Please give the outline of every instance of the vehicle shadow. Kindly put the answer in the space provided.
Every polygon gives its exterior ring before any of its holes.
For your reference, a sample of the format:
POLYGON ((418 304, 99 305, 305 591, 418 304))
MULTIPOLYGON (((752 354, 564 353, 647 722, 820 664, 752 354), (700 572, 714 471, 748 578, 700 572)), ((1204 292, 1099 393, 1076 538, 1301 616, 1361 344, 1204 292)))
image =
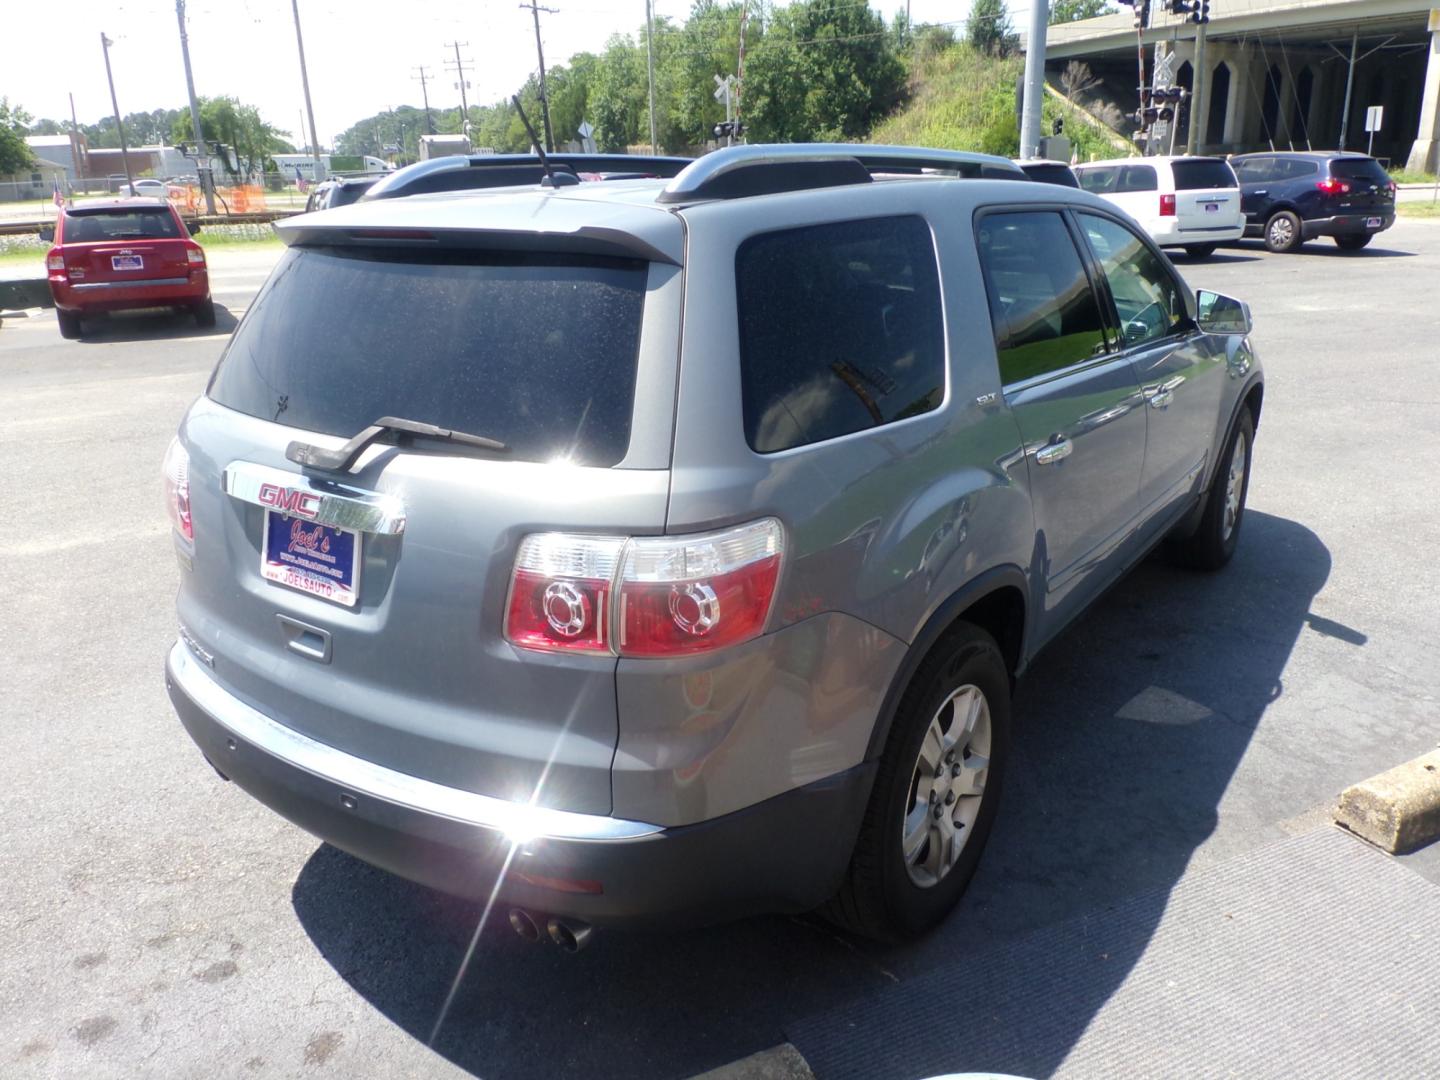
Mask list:
POLYGON ((1174 260, 1178 268, 1184 269, 1192 267, 1201 267, 1215 265, 1222 265, 1260 261, 1257 255, 1230 250, 1216 252, 1201 258, 1192 258, 1188 256, 1179 256, 1174 260))
POLYGON ((215 303, 215 326, 206 328, 198 327, 192 315, 165 309, 149 309, 116 312, 98 316, 87 317, 84 322, 84 333, 79 343, 106 343, 170 339, 175 338, 227 336, 233 332, 239 320, 223 306, 215 303))
MULTIPOLYGON (((1020 985, 1050 985, 1053 957, 1026 963, 1010 945, 1039 928, 1094 913, 1124 898, 1145 895, 1143 917, 1127 919, 1130 938, 1108 963, 1067 982, 1064 998, 1049 1001, 1044 1030, 1002 1005, 955 1009, 953 1022, 910 1039, 903 1024, 856 1029, 851 1038, 895 1042, 894 1068, 875 1075, 905 1077, 981 1069, 1041 1078, 1053 1072, 1139 958, 1196 849, 1215 829, 1219 804, 1264 712, 1282 694, 1286 663, 1331 565, 1320 538, 1296 522, 1251 511, 1236 560, 1218 576, 1181 572, 1157 557, 1144 563, 1036 661, 1017 694, 1014 747, 1002 812, 982 866, 959 910, 933 935, 905 947, 885 947, 848 938, 813 918, 764 918, 694 933, 670 935, 604 932, 579 956, 518 940, 497 911, 478 940, 433 1049, 475 1075, 489 1077, 669 1077, 689 1075, 778 1043, 797 1021, 859 1003, 879 1011, 914 978, 990 956, 1020 985)), ((302 927, 339 975, 388 1019, 428 1043, 483 909, 392 878, 326 845, 303 866, 291 898, 302 927)))
POLYGON ((1416 257, 1415 252, 1378 247, 1373 244, 1356 251, 1341 250, 1331 239, 1321 237, 1306 242, 1298 250, 1288 253, 1269 253, 1261 239, 1248 239, 1236 242, 1231 250, 1252 251, 1259 257, 1269 255, 1275 258, 1286 258, 1296 256, 1314 256, 1346 259, 1416 257))

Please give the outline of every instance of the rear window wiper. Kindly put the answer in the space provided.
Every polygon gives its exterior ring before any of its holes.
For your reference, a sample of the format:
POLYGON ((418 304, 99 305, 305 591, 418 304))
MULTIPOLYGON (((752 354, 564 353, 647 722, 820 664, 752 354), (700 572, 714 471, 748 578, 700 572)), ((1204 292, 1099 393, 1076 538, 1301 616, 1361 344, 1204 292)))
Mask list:
POLYGON ((499 453, 507 453, 510 449, 505 443, 489 438, 412 420, 388 416, 380 418, 352 438, 340 448, 333 450, 293 440, 284 452, 287 459, 302 466, 335 471, 348 471, 368 445, 384 434, 416 435, 499 453))

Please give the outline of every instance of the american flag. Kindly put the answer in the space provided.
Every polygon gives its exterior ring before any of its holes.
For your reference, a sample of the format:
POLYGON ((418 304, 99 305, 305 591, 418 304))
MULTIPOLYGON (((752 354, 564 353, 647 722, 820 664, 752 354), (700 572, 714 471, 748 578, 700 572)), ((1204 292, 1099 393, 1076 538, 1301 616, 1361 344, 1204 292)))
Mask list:
POLYGON ((62 191, 61 185, 58 174, 52 174, 53 196, 53 200, 56 206, 63 208, 65 205, 65 197, 62 191))
POLYGON ((301 193, 307 193, 309 188, 309 183, 302 173, 299 167, 295 165, 295 172, 298 188, 301 193))

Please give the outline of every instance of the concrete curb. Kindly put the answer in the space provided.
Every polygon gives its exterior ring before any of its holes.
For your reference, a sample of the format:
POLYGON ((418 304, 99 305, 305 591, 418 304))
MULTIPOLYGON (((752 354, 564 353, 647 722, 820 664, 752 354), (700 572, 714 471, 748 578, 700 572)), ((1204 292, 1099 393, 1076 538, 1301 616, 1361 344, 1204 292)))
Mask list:
POLYGON ((54 306, 47 279, 43 278, 36 279, 12 279, 0 280, 0 309, 11 310, 54 306))
POLYGON ((791 1044, 785 1043, 696 1076, 691 1080, 815 1080, 814 1075, 800 1052, 791 1044))
POLYGON ((1436 750, 1348 788, 1340 795, 1334 818, 1338 825, 1387 852, 1397 854, 1408 852, 1440 838, 1440 750, 1436 750))

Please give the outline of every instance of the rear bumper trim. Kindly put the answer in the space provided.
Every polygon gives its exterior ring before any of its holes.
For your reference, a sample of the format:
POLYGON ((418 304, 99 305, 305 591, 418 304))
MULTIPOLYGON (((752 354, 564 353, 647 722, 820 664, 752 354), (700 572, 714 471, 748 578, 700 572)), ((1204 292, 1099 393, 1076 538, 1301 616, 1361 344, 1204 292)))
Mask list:
POLYGON ((170 652, 168 664, 171 680, 203 711, 225 729, 271 757, 357 794, 425 814, 497 832, 517 842, 540 838, 580 840, 624 840, 656 835, 664 830, 657 825, 517 803, 442 785, 380 766, 319 742, 275 721, 227 692, 205 671, 183 642, 177 642, 170 652))
POLYGON ((76 292, 84 292, 102 290, 156 287, 184 286, 190 284, 190 280, 186 277, 118 281, 69 283, 68 287, 76 292))

